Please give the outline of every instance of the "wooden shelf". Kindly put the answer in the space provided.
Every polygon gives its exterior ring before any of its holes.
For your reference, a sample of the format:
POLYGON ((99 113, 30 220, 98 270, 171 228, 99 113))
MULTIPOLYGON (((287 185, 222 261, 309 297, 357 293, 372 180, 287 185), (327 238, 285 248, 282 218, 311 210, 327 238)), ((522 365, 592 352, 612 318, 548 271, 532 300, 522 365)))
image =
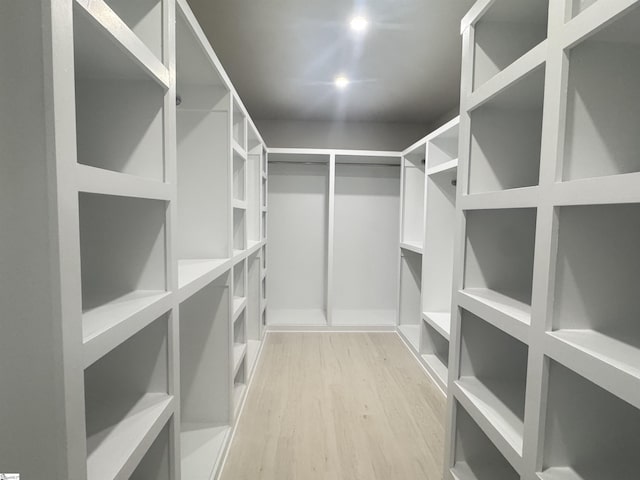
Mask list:
POLYGON ((469 156, 469 177, 467 193, 474 194, 533 186, 539 184, 545 68, 540 67, 507 88, 471 112, 471 135, 472 141, 469 156))
POLYGON ((495 447, 487 436, 461 405, 454 402, 456 415, 456 426, 455 438, 457 446, 453 460, 453 466, 450 470, 456 480, 519 480, 520 476, 495 447))
POLYGON ((487 289, 466 289, 459 292, 457 296, 458 302, 460 306, 477 315, 494 325, 522 341, 527 337, 531 316, 531 309, 530 305, 497 292, 487 289))
POLYGON ((231 263, 231 259, 185 259, 178 261, 178 274, 179 300, 181 301, 189 297, 230 269, 231 263))
POLYGON ((448 341, 450 337, 450 333, 451 315, 449 312, 423 312, 422 319, 427 323, 433 328, 442 336, 448 341))
POLYGON ((233 375, 234 377, 241 365, 244 360, 247 353, 247 343, 235 343, 233 347, 233 375))
POLYGON ((172 304, 172 298, 170 292, 160 291, 135 291, 124 295, 93 309, 83 312, 83 351, 84 366, 87 367, 103 355, 139 331, 171 308, 172 304))
POLYGON ((232 321, 235 322, 244 310, 247 304, 247 300, 246 297, 234 297, 233 300, 232 321))
POLYGON ((231 428, 227 425, 217 425, 209 423, 183 423, 180 434, 181 460, 181 472, 182 478, 196 480, 213 478, 217 470, 221 465, 222 456, 228 445, 230 438, 231 428))
MULTIPOLYGON (((159 61, 160 55, 155 54, 122 20, 104 1, 80 0, 74 0, 74 28, 76 55, 76 62, 82 72, 92 71, 94 78, 99 78, 107 73, 106 77, 133 78, 141 78, 141 74, 148 75, 164 88, 168 89, 170 83, 168 69, 159 61), (135 64, 135 68, 130 67, 135 64)), ((116 0, 109 0, 110 4, 116 0)))
POLYGON ((423 252, 422 245, 418 242, 400 242, 400 247, 405 250, 408 250, 421 255, 423 252))
POLYGON ((547 38, 548 0, 496 0, 475 23, 475 37, 473 66, 474 76, 474 89, 476 89, 547 38))
POLYGON ((124 398, 121 406, 105 405, 107 412, 93 412, 98 417, 110 418, 110 411, 126 410, 126 415, 120 419, 87 438, 87 479, 92 480, 123 478, 128 478, 135 468, 149 446, 173 413, 174 404, 173 397, 165 394, 158 394, 149 393, 136 399, 124 398))

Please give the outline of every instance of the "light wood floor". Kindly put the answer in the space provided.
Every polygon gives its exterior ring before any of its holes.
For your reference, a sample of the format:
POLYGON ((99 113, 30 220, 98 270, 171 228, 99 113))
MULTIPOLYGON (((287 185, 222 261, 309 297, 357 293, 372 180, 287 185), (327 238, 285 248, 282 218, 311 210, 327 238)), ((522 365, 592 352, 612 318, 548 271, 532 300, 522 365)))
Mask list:
POLYGON ((397 335, 392 333, 272 333, 267 336, 262 356, 220 480, 440 480, 442 473, 445 399, 416 362, 397 335))

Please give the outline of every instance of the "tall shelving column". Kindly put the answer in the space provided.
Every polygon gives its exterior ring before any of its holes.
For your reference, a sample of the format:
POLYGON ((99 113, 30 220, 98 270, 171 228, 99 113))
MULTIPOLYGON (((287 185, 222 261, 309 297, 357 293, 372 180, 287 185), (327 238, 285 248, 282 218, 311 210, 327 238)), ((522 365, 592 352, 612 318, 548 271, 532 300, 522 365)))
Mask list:
POLYGON ((420 329, 420 358, 433 378, 444 392, 447 387, 447 378, 451 313, 451 301, 455 215, 455 207, 457 183, 459 118, 456 117, 426 137, 426 147, 424 233, 422 262, 421 301, 422 322, 420 329))
POLYGON ((639 242, 640 164, 638 160, 640 113, 636 84, 640 74, 640 58, 637 34, 640 24, 640 2, 612 0, 574 1, 569 0, 531 1, 482 0, 463 21, 463 68, 461 106, 460 179, 450 362, 446 478, 466 479, 593 480, 602 478, 631 479, 637 477, 637 430, 640 425, 640 390, 638 329, 631 320, 638 310, 637 289, 638 258, 634 246, 639 242))

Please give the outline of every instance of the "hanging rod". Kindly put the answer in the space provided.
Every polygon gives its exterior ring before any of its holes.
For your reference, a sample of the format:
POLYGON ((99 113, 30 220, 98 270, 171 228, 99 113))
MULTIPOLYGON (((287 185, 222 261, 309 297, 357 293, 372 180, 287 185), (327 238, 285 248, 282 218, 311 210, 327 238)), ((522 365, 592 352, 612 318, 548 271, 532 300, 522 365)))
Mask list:
MULTIPOLYGON (((340 162, 335 162, 336 165, 341 165, 364 166, 383 166, 400 167, 400 164, 382 163, 362 163, 340 162)), ((280 161, 275 161, 269 160, 268 164, 281 164, 312 165, 328 165, 330 162, 302 162, 280 161)))

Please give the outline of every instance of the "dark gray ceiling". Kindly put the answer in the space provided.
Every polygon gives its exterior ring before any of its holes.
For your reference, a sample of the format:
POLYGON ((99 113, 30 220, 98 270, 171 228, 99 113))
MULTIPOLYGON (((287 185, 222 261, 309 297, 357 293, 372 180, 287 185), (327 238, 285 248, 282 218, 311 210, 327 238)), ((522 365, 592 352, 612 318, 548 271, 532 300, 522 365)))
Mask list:
POLYGON ((188 0, 190 5, 251 115, 257 119, 306 120, 331 120, 340 119, 383 122, 431 122, 458 105, 461 46, 459 22, 475 0, 188 0), (364 12, 370 20, 369 30, 363 35, 357 35, 349 29, 348 21, 355 12, 364 12), (345 73, 353 82, 345 91, 338 91, 332 82, 337 73, 345 73))

